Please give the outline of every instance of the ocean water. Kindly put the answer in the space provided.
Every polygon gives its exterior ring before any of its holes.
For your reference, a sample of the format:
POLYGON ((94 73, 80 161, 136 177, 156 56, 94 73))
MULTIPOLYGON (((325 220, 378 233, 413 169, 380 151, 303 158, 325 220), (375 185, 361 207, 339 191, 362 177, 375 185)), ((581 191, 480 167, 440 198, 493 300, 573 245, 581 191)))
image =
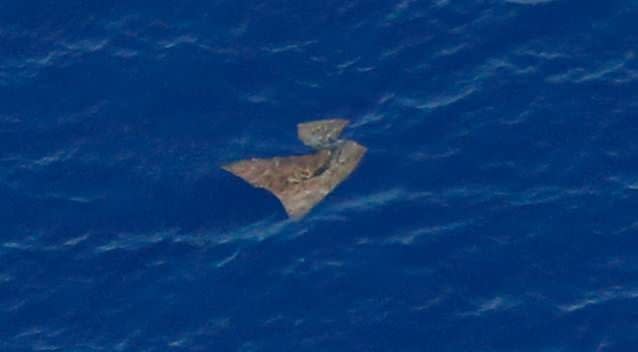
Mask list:
POLYGON ((635 1, 531 0, 375 0, 209 0, 159 1, 1 0, 0 5, 0 351, 392 351, 567 352, 638 351, 638 5, 635 1), (301 221, 291 222, 275 198, 220 170, 219 165, 239 159, 309 152, 295 137, 296 123, 327 117, 344 117, 353 122, 345 134, 370 149, 358 170, 301 221))

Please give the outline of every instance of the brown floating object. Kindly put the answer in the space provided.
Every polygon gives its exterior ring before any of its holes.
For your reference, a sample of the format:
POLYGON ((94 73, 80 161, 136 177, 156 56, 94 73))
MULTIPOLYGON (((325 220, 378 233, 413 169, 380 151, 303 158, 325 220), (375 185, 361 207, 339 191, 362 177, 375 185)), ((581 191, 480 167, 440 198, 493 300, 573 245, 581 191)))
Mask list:
POLYGON ((318 150, 313 154, 294 156, 244 160, 225 165, 223 169, 243 179, 255 187, 266 189, 275 195, 282 203, 290 218, 301 218, 322 200, 355 170, 365 153, 366 148, 353 141, 338 139, 342 131, 350 121, 342 119, 327 119, 298 124, 298 137, 304 144, 318 150))

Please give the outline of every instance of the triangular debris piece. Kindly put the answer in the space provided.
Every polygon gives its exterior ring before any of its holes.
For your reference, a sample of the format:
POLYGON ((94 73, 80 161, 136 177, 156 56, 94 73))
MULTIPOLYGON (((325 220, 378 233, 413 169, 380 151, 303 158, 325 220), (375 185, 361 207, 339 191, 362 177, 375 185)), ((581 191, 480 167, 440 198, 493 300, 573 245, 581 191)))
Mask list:
POLYGON ((298 124, 298 133, 300 140, 305 144, 319 150, 313 154, 285 157, 276 157, 268 159, 252 159, 239 161, 223 166, 222 168, 245 180, 253 186, 266 189, 272 193, 280 200, 289 216, 293 218, 300 218, 306 214, 339 184, 355 170, 365 153, 366 148, 353 141, 339 139, 339 135, 348 123, 345 119, 330 119, 298 124))

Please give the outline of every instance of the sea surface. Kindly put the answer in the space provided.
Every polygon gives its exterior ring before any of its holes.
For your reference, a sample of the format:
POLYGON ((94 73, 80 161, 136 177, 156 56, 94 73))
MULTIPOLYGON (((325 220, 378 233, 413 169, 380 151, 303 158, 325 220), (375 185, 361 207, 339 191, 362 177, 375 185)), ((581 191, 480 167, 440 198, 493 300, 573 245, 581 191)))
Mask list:
POLYGON ((0 351, 118 352, 185 351, 328 351, 571 352, 638 351, 638 2, 570 0, 188 0, 174 1, 0 0, 0 351), (296 138, 296 123, 330 117, 351 119, 344 136, 367 146, 368 152, 358 170, 303 219, 291 222, 275 197, 220 169, 223 164, 245 158, 309 153, 296 138))

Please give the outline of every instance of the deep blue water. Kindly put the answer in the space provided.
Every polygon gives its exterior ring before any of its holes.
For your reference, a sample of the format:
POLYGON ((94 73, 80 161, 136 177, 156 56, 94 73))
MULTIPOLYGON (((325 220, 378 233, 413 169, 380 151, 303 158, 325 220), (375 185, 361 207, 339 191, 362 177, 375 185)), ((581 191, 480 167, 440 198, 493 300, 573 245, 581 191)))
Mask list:
POLYGON ((638 351, 638 4, 634 1, 535 0, 423 1, 356 0, 56 1, 1 0, 0 5, 0 351, 548 351, 638 351), (353 120, 345 135, 370 148, 360 168, 305 219, 291 223, 274 197, 218 169, 221 164, 240 159, 309 152, 295 137, 296 123, 335 116, 353 120))

